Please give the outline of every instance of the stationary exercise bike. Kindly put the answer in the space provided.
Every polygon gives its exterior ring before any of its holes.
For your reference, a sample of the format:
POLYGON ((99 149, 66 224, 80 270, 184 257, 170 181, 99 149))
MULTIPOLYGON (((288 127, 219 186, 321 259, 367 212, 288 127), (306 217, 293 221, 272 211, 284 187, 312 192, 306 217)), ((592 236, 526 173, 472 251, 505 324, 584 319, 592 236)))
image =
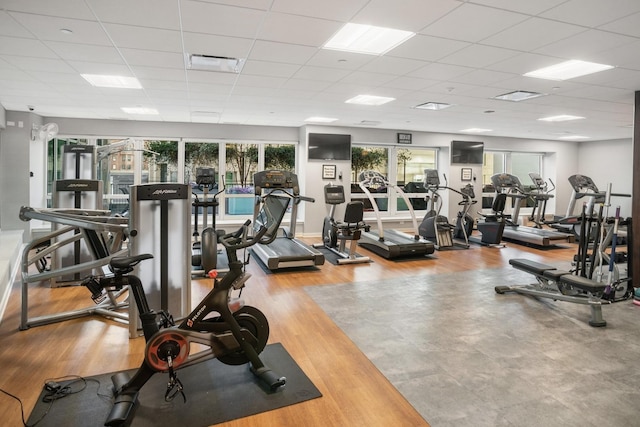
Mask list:
POLYGON ((236 251, 258 243, 267 244, 274 239, 290 200, 276 196, 269 196, 266 201, 260 229, 252 238, 248 236, 249 220, 237 231, 220 237, 220 242, 225 248, 229 261, 229 272, 221 279, 214 278, 214 288, 180 324, 176 326, 170 312, 156 312, 149 308, 143 285, 138 277, 131 274, 135 265, 154 256, 149 254, 112 258, 110 266, 115 274, 111 277, 89 277, 83 284, 89 288, 94 295, 128 286, 133 295, 139 312, 146 344, 143 362, 131 379, 126 373, 119 373, 112 376, 115 400, 105 426, 126 426, 131 420, 139 391, 156 372, 169 373, 169 378, 164 399, 169 401, 180 394, 186 402, 182 384, 176 375, 178 370, 216 357, 227 365, 240 365, 249 362, 252 372, 274 391, 285 385, 286 379, 275 373, 262 362, 259 355, 266 346, 269 330, 267 319, 257 308, 245 305, 241 299, 231 297, 234 290, 242 291, 250 275, 243 271, 244 262, 238 260, 236 251), (191 344, 198 344, 207 348, 191 354, 191 344))
POLYGON ((335 220, 335 214, 336 206, 345 202, 345 194, 343 185, 336 185, 328 184, 324 186, 325 203, 331 205, 329 216, 325 217, 323 227, 323 243, 313 245, 317 248, 324 248, 328 249, 340 257, 336 260, 338 264, 357 263, 363 263, 370 262, 370 258, 365 256, 358 255, 356 252, 357 243, 361 236, 362 230, 368 231, 368 226, 363 222, 364 209, 364 205, 362 201, 352 201, 347 204, 343 222, 339 222, 335 220), (348 253, 346 250, 346 241, 351 241, 348 253))

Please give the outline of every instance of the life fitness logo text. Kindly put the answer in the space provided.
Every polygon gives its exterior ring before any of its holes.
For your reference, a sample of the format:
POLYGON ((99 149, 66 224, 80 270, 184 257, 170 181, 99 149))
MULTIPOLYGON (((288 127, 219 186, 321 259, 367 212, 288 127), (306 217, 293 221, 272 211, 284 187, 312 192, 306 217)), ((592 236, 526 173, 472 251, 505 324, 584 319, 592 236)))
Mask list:
POLYGON ((151 194, 153 195, 172 194, 174 194, 178 192, 177 190, 171 189, 162 189, 160 190, 156 190, 151 194))
POLYGON ((206 308, 206 304, 205 306, 201 307, 195 314, 194 316, 189 319, 188 318, 187 324, 189 327, 193 327, 194 321, 196 321, 201 314, 203 313, 206 308))

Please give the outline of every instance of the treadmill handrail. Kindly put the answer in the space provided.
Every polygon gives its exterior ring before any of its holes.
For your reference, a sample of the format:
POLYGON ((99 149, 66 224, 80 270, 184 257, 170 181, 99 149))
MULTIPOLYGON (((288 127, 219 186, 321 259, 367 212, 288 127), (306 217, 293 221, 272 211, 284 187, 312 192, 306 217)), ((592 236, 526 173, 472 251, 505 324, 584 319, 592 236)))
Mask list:
MULTIPOLYGON (((416 216, 411 202, 402 189, 397 185, 392 183, 378 172, 374 171, 363 171, 360 175, 365 177, 368 176, 374 176, 381 181, 387 188, 391 187, 404 201, 409 210, 413 225, 414 239, 417 240, 420 238, 416 216)), ((362 190, 363 190, 371 202, 373 208, 376 216, 376 220, 378 227, 380 240, 384 240, 384 235, 381 217, 375 200, 368 189, 365 187, 365 183, 369 182, 369 180, 365 179, 357 183, 362 190)))

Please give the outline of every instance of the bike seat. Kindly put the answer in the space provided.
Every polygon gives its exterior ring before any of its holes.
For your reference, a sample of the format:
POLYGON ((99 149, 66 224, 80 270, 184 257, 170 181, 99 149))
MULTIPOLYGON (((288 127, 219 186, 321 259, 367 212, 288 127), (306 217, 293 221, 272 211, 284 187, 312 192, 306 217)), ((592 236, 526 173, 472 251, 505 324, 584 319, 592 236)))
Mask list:
POLYGON ((114 270, 128 269, 131 268, 140 262, 144 260, 153 258, 153 255, 149 254, 141 254, 139 255, 123 257, 116 257, 112 258, 109 264, 114 270))

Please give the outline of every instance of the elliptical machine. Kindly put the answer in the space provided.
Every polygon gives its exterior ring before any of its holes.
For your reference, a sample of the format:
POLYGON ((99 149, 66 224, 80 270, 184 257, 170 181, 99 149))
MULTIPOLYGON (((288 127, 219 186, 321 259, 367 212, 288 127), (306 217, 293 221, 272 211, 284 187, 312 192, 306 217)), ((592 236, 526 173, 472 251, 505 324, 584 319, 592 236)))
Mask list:
POLYGON ((357 243, 361 236, 362 230, 368 231, 369 227, 363 222, 364 208, 364 203, 361 201, 352 201, 347 204, 343 222, 339 222, 335 220, 335 214, 336 206, 346 202, 345 194, 343 185, 334 185, 330 183, 324 186, 325 203, 331 206, 329 216, 325 217, 323 227, 323 243, 312 245, 316 248, 326 248, 339 256, 336 262, 340 264, 366 263, 371 261, 369 257, 358 255, 356 252, 357 243), (346 242, 351 241, 348 253, 346 251, 346 242))
POLYGON ((209 198, 209 191, 215 187, 216 181, 216 176, 215 169, 211 168, 196 168, 196 183, 203 191, 203 198, 201 201, 194 192, 195 199, 192 203, 194 210, 194 226, 191 264, 193 268, 192 275, 202 275, 206 276, 210 270, 220 269, 218 263, 218 245, 219 237, 225 234, 224 230, 216 230, 215 218, 216 216, 216 209, 219 203, 216 197, 225 190, 224 181, 221 189, 209 198), (201 207, 203 210, 203 227, 201 236, 198 230, 198 219, 201 207), (208 227, 208 217, 209 209, 212 209, 212 224, 208 227))
MULTIPOLYGON (((469 248, 469 225, 467 224, 468 212, 472 204, 468 195, 447 186, 440 186, 438 171, 431 169, 424 169, 425 181, 425 186, 430 193, 429 198, 430 209, 425 215, 422 222, 419 227, 420 235, 426 239, 434 242, 436 249, 440 250, 449 249, 461 248, 465 249, 469 248), (440 215, 442 207, 441 197, 437 191, 441 189, 446 189, 463 196, 463 200, 458 204, 464 207, 458 215, 458 219, 459 225, 451 225, 447 217, 440 215), (457 236, 461 236, 463 241, 456 241, 457 236)), ((471 230, 473 226, 473 221, 471 218, 471 230)))

